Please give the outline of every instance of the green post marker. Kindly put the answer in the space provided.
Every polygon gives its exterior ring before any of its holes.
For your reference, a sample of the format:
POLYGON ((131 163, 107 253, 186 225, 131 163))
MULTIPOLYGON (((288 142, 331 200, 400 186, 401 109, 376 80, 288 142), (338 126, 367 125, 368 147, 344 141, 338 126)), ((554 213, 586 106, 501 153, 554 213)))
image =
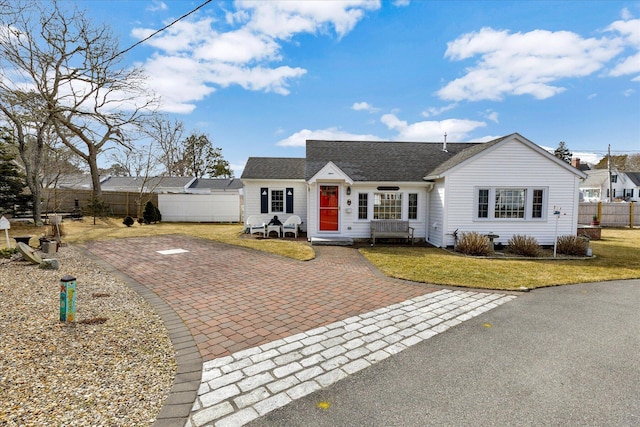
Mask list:
POLYGON ((75 319, 76 303, 75 305, 76 293, 76 278, 69 275, 67 275, 61 278, 60 287, 60 322, 73 322, 75 319))

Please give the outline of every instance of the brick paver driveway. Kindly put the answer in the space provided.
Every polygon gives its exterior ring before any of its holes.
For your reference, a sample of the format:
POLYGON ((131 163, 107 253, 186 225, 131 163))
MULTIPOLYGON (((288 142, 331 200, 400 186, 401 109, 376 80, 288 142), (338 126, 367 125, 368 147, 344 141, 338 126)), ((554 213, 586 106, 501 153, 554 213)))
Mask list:
POLYGON ((364 313, 434 291, 431 287, 387 278, 372 270, 360 254, 352 248, 336 247, 317 247, 317 259, 303 262, 265 253, 187 236, 173 235, 153 237, 122 239, 88 243, 87 250, 149 289, 165 301, 182 319, 190 331, 204 360, 210 360, 353 316, 364 313), (163 254, 158 251, 182 249, 176 253, 163 254))

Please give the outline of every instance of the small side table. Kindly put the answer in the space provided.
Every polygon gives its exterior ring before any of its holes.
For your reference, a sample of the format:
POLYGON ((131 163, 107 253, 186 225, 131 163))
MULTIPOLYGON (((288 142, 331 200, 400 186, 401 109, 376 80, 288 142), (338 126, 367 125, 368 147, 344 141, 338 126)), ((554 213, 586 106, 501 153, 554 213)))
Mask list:
POLYGON ((279 239, 282 235, 282 226, 280 225, 267 225, 266 228, 266 237, 269 237, 271 231, 275 231, 278 233, 278 237, 279 239))

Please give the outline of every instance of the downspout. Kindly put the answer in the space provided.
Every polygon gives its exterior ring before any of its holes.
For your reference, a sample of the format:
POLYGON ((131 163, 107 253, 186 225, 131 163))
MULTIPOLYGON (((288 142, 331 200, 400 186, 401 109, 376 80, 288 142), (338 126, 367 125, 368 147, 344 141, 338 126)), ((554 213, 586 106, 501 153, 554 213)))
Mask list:
POLYGON ((434 185, 434 182, 426 182, 426 187, 427 199, 426 210, 424 218, 425 222, 425 235, 424 237, 426 242, 430 241, 429 240, 429 211, 431 203, 431 201, 429 195, 433 189, 434 185))

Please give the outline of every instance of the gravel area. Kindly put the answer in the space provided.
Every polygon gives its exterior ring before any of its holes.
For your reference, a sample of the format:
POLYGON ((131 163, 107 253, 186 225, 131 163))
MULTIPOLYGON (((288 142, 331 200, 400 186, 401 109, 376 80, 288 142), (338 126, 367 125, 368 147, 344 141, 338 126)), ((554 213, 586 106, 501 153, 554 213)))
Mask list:
POLYGON ((167 331, 160 318, 144 300, 121 281, 111 276, 72 247, 64 246, 56 254, 45 257, 59 259, 59 270, 45 270, 23 260, 21 254, 9 259, 0 259, 0 299, 2 306, 0 313, 0 426, 147 426, 153 424, 171 388, 176 368, 173 349, 167 331), (68 274, 77 277, 76 322, 64 323, 59 321, 59 279, 68 274))

